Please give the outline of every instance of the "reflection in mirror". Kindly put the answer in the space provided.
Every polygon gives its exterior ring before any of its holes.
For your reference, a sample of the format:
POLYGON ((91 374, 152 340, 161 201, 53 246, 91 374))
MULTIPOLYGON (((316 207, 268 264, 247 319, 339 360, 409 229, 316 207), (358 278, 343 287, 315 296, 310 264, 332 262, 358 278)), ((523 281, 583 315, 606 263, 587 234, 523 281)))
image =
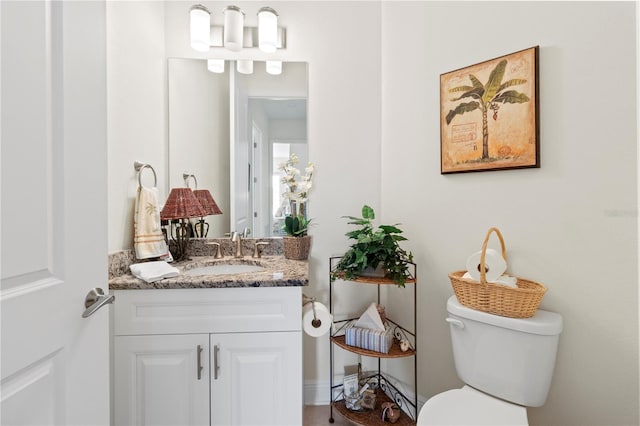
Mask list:
POLYGON ((209 224, 209 237, 219 237, 231 231, 242 231, 249 227, 252 237, 265 237, 282 235, 281 225, 283 218, 280 177, 277 167, 293 152, 297 154, 303 167, 307 162, 307 63, 284 62, 281 75, 266 74, 264 63, 255 63, 253 75, 238 74, 234 63, 228 64, 224 74, 208 72, 205 59, 170 58, 168 62, 169 100, 169 180, 172 188, 184 186, 182 175, 184 171, 197 176, 198 189, 208 189, 224 214, 205 218, 209 224))
MULTIPOLYGON (((282 199, 285 187, 281 182, 282 174, 278 167, 286 161, 293 152, 297 154, 303 167, 307 162, 306 119, 306 99, 275 98, 249 98, 248 113, 252 143, 249 147, 253 167, 248 167, 247 175, 253 175, 253 179, 248 200, 250 205, 245 207, 250 214, 253 210, 253 223, 248 226, 257 236, 280 236, 285 234, 282 228, 285 215, 289 213, 289 202, 282 199)), ((238 222, 237 229, 243 229, 242 225, 238 222)), ((239 210, 236 216, 239 219, 242 215, 239 210)), ((236 197, 236 201, 242 198, 236 197)))
MULTIPOLYGON (((208 237, 217 237, 229 232, 229 214, 230 208, 229 185, 229 140, 230 130, 229 119, 229 75, 208 72, 205 60, 170 58, 168 62, 168 88, 169 182, 170 188, 185 187, 183 173, 193 174, 197 180, 197 189, 208 189, 223 214, 203 218, 209 223, 208 237)), ((189 186, 195 190, 195 181, 189 180, 189 186)))

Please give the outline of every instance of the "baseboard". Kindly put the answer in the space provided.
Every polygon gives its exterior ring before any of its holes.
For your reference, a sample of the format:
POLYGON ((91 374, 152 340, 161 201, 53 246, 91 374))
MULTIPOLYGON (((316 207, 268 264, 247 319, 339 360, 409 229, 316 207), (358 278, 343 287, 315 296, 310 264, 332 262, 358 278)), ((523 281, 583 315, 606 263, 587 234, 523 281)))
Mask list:
POLYGON ((330 392, 330 385, 329 381, 319 381, 305 380, 304 385, 304 405, 328 405, 330 402, 329 394, 330 392))

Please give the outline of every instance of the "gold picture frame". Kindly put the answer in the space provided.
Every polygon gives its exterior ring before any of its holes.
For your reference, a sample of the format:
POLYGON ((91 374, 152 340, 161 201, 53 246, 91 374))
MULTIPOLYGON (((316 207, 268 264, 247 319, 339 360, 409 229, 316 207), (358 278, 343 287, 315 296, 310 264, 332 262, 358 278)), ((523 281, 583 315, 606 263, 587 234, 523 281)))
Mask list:
POLYGON ((530 48, 440 75, 440 92, 441 174, 540 167, 539 143, 538 45, 530 48))

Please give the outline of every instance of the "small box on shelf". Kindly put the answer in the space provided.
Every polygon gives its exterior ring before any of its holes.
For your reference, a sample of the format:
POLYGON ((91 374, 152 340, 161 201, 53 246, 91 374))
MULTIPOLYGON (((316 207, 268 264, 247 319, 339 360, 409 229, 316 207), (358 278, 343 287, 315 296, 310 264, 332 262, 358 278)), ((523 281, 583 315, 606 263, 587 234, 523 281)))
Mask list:
POLYGON ((386 325, 384 330, 376 330, 358 327, 352 321, 345 329, 345 343, 348 345, 383 353, 388 353, 393 343, 393 332, 392 328, 386 325))

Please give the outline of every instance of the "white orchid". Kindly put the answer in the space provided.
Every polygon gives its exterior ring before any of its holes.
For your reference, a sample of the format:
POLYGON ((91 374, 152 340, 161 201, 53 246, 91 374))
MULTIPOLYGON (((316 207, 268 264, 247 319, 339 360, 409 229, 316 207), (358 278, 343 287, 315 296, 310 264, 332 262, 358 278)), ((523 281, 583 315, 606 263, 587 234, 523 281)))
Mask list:
POLYGON ((282 195, 282 198, 290 202, 295 202, 302 205, 308 201, 308 193, 312 187, 312 179, 315 167, 310 161, 304 170, 306 175, 302 176, 300 170, 294 166, 299 162, 298 156, 293 152, 290 157, 285 163, 281 163, 277 169, 283 172, 280 182, 286 186, 285 190, 282 195), (301 180, 297 180, 299 176, 301 180))

